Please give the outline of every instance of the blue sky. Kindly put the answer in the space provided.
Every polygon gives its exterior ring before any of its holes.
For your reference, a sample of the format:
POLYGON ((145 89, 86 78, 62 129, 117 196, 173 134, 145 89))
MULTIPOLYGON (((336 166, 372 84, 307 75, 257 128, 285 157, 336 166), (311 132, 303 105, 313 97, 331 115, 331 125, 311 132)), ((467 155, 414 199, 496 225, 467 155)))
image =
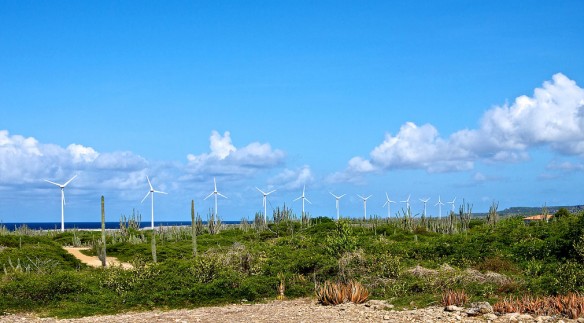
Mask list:
MULTIPOLYGON (((584 204, 580 184, 584 179, 584 5, 583 1, 245 1, 175 1, 138 3, 130 1, 0 1, 0 221, 5 222, 60 221, 59 189, 42 180, 62 182, 79 175, 67 188, 66 221, 99 221, 99 196, 106 196, 107 221, 116 221, 136 207, 146 220, 150 215, 149 203, 139 203, 148 189, 147 174, 156 188, 170 194, 155 197, 156 220, 189 220, 191 198, 204 218, 213 206, 212 199, 203 200, 213 189, 213 177, 217 178, 218 190, 229 198, 219 200, 219 215, 226 220, 251 219, 262 207, 261 195, 254 187, 278 190, 269 197, 269 208, 285 204, 300 213, 301 203, 292 201, 306 184, 307 210, 312 216, 335 216, 335 201, 329 192, 348 195, 340 200, 341 215, 362 216, 362 204, 356 194, 373 195, 367 204, 369 214, 385 215, 385 193, 398 202, 411 194, 413 214, 423 212, 419 198, 430 197, 428 214, 437 214, 436 199, 472 202, 475 212, 486 211, 491 202, 498 200, 500 207, 584 204)), ((405 206, 399 203, 392 205, 392 213, 405 206)))

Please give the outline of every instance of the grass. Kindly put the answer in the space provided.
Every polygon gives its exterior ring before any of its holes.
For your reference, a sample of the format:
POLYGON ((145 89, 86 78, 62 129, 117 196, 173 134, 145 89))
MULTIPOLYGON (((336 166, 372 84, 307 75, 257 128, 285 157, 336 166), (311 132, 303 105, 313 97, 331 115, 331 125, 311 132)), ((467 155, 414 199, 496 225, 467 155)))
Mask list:
POLYGON ((225 227, 214 235, 205 230, 197 236, 198 256, 192 257, 191 228, 175 228, 159 231, 141 230, 108 231, 108 255, 133 264, 135 269, 127 270, 116 268, 99 269, 85 267, 60 247, 75 242, 92 247, 99 238, 99 232, 69 231, 62 233, 21 230, 17 232, 0 231, 0 312, 33 311, 47 316, 72 317, 156 308, 182 308, 280 298, 279 287, 285 282, 285 297, 290 298, 315 295, 315 286, 325 286, 327 281, 360 284, 367 290, 369 298, 388 300, 399 308, 423 307, 447 302, 456 304, 465 296, 468 302, 487 300, 494 304, 497 300, 522 298, 526 293, 536 298, 584 292, 584 243, 584 214, 572 214, 550 222, 525 225, 520 217, 500 219, 495 223, 476 219, 455 222, 401 218, 390 221, 377 219, 333 221, 324 217, 303 222, 287 216, 265 226, 225 227), (156 233, 157 263, 153 263, 150 242, 156 233))

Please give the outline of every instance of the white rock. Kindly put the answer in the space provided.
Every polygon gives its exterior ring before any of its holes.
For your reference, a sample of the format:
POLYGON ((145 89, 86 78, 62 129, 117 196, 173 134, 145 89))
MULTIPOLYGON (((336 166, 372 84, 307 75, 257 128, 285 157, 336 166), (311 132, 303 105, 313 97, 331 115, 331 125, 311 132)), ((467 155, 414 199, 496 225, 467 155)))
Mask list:
POLYGON ((483 317, 484 318, 488 320, 495 320, 499 317, 498 316, 492 313, 486 313, 488 314, 484 314, 483 317))
POLYGON ((463 310, 463 308, 461 307, 459 307, 455 305, 450 305, 445 307, 445 310, 449 312, 458 312, 463 310))

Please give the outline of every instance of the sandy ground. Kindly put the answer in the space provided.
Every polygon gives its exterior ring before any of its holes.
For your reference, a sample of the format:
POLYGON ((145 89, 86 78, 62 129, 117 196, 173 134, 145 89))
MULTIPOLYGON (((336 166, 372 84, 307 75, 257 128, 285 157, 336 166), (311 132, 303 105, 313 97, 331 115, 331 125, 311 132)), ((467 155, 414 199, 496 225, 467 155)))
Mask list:
MULTIPOLYGON (((94 256, 88 256, 80 252, 82 250, 86 250, 89 248, 71 247, 64 247, 64 249, 82 262, 90 266, 95 267, 102 267, 101 261, 98 257, 94 256)), ((114 265, 117 266, 122 266, 122 268, 129 269, 133 268, 132 264, 121 262, 115 257, 107 257, 106 260, 108 266, 114 265)))
POLYGON ((335 323, 340 322, 375 322, 392 323, 415 322, 421 323, 432 322, 462 322, 469 323, 482 322, 486 323, 529 322, 539 323, 556 322, 569 323, 567 322, 582 323, 584 319, 576 320, 554 317, 536 317, 515 313, 499 316, 492 314, 485 316, 469 317, 463 312, 448 312, 438 306, 414 310, 395 310, 384 301, 371 301, 365 304, 357 305, 351 303, 334 306, 326 306, 318 305, 314 299, 307 298, 284 301, 272 301, 261 304, 235 304, 223 306, 163 311, 159 310, 123 313, 114 315, 93 316, 75 319, 60 320, 53 318, 40 318, 32 314, 12 314, 0 316, 0 323, 13 323, 26 321, 51 323, 55 322, 88 323, 115 322, 125 323, 158 322, 207 322, 212 323, 223 322, 238 323, 259 322, 289 323, 304 322, 308 323, 319 322, 335 323))

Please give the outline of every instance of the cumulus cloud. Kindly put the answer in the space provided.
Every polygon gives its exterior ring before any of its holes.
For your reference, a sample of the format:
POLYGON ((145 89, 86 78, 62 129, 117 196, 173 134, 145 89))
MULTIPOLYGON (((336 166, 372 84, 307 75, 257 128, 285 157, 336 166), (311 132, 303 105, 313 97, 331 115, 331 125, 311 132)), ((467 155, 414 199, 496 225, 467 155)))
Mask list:
POLYGON ((148 164, 145 159, 130 152, 99 153, 94 148, 76 144, 72 144, 64 148, 58 145, 40 143, 36 138, 17 135, 12 135, 6 130, 0 130, 0 185, 14 185, 39 182, 43 179, 50 179, 57 180, 69 178, 75 173, 84 172, 87 178, 91 178, 95 180, 101 179, 100 183, 111 182, 114 174, 117 179, 123 182, 130 173, 134 171, 141 172, 148 164))
POLYGON ((272 185, 276 186, 284 190, 294 190, 302 188, 304 185, 309 184, 314 181, 314 176, 309 166, 307 164, 302 167, 294 170, 286 169, 268 181, 272 185))
POLYGON ((210 152, 197 155, 191 154, 187 155, 187 165, 186 170, 193 175, 204 173, 208 173, 222 175, 239 175, 248 176, 253 174, 259 169, 269 168, 277 166, 283 163, 285 155, 283 151, 276 149, 272 149, 271 144, 254 142, 238 149, 232 143, 230 132, 227 131, 222 135, 216 131, 212 131, 210 138, 210 152))
POLYGON ((584 156, 584 90, 562 73, 553 76, 551 81, 545 81, 541 87, 534 90, 533 96, 519 96, 511 105, 495 106, 484 113, 477 129, 462 129, 445 138, 441 136, 435 127, 429 124, 419 126, 411 122, 405 123, 395 135, 386 134, 384 141, 373 149, 367 159, 358 156, 351 159, 343 172, 333 174, 333 179, 347 179, 357 177, 363 174, 394 169, 423 169, 429 172, 463 171, 473 169, 475 161, 494 162, 518 162, 529 159, 529 148, 544 146, 559 154, 584 156))

